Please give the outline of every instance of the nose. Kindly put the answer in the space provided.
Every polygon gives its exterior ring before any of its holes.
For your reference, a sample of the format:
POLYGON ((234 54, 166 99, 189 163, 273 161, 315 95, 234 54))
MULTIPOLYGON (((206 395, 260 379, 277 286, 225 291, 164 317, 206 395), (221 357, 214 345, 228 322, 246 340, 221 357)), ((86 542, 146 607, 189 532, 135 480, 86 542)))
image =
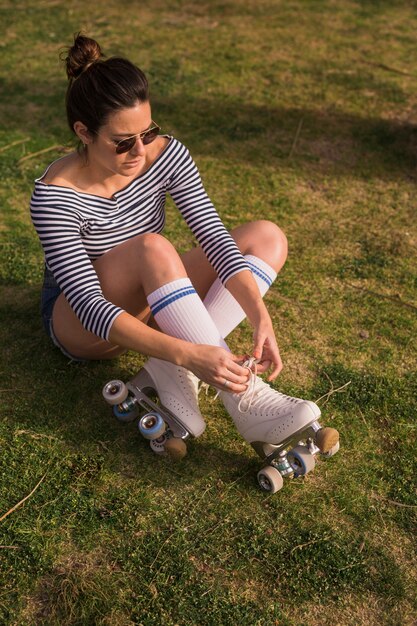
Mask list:
POLYGON ((130 154, 133 156, 143 156, 145 153, 145 147, 142 140, 139 135, 138 137, 137 135, 135 143, 131 150, 130 149, 130 154))

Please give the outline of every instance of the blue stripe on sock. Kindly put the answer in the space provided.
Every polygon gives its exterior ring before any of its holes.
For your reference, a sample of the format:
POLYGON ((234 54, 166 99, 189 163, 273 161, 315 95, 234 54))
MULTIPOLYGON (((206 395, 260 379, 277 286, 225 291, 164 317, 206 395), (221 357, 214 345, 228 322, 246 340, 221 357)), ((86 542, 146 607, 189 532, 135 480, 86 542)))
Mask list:
POLYGON ((154 316, 160 311, 164 308, 169 305, 173 302, 184 297, 184 296, 196 294, 195 288, 191 287, 187 287, 175 291, 165 296, 153 305, 151 305, 151 311, 154 316))
POLYGON ((164 295, 160 298, 154 301, 151 306, 155 307, 156 306, 157 306, 165 300, 165 299, 170 297, 174 294, 176 294, 182 291, 187 290, 193 288, 191 284, 192 283, 190 283, 186 285, 170 292, 164 295))
POLYGON ((272 283, 272 279, 264 272, 259 268, 251 262, 247 261, 248 264, 252 272, 258 276, 267 283, 268 287, 270 287, 272 283))

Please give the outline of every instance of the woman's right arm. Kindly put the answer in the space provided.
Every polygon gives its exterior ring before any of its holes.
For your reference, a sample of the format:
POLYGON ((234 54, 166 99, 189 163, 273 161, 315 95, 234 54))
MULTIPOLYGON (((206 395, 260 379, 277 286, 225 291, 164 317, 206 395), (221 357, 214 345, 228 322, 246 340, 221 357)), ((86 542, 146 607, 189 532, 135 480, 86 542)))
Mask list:
POLYGON ((242 392, 246 389, 247 371, 243 369, 239 363, 243 359, 220 347, 201 344, 194 344, 165 334, 148 326, 126 312, 122 312, 113 322, 109 335, 109 340, 113 343, 134 351, 168 361, 190 370, 201 380, 215 387, 222 387, 225 379, 229 381, 228 390, 237 393, 242 392), (231 373, 235 376, 236 383, 231 382, 231 373))
POLYGON ((31 218, 40 240, 44 252, 47 265, 52 272, 59 286, 84 328, 101 338, 107 340, 109 331, 114 320, 123 310, 104 298, 98 277, 81 239, 81 233, 83 225, 83 219, 76 207, 71 205, 70 199, 65 197, 60 202, 57 198, 59 194, 55 191, 50 191, 48 186, 37 186, 31 200, 31 218))
MULTIPOLYGON (((175 338, 151 328, 119 307, 105 299, 94 267, 86 252, 81 239, 80 230, 82 226, 82 220, 77 211, 48 202, 48 189, 41 188, 37 203, 35 193, 31 203, 31 217, 41 242, 47 263, 69 303, 85 328, 96 335, 116 345, 180 365, 190 370, 203 381, 215 386, 221 385, 231 371, 242 378, 242 368, 237 364, 238 358, 222 348, 208 345, 198 345, 175 338)), ((229 386, 230 391, 243 391, 246 386, 240 385, 229 386)))

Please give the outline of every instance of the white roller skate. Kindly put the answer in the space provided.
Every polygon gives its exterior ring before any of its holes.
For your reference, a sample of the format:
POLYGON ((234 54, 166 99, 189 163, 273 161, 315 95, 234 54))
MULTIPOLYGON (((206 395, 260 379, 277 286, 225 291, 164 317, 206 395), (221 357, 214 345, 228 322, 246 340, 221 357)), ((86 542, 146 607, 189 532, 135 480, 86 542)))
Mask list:
POLYGON ((186 453, 186 438, 199 436, 204 432, 205 424, 198 407, 198 380, 190 371, 166 361, 150 358, 134 378, 126 384, 119 380, 110 381, 103 388, 104 399, 113 406, 113 412, 118 419, 125 422, 132 421, 142 413, 138 423, 139 430, 146 439, 150 440, 151 449, 158 454, 167 454, 171 457, 177 459, 184 457, 186 453))
POLYGON ((258 482, 262 490, 274 493, 283 487, 283 477, 295 477, 304 475, 313 470, 315 465, 315 455, 320 453, 326 457, 334 455, 339 450, 339 433, 333 428, 322 428, 317 420, 321 414, 319 407, 313 402, 291 397, 277 392, 256 375, 256 365, 253 358, 243 364, 250 370, 250 378, 248 387, 242 395, 221 391, 220 395, 225 407, 231 416, 239 432, 266 463, 265 467, 258 472, 258 482))

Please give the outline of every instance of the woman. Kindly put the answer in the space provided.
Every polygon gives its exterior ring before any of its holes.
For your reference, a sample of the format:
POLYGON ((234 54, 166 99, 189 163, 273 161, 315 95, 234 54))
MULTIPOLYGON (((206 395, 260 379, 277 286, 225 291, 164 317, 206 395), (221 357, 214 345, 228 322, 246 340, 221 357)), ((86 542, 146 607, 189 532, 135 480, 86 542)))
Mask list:
MULTIPOLYGON (((229 351, 224 339, 246 315, 253 328, 254 343, 252 356, 258 363, 258 373, 270 370, 269 381, 277 376, 282 366, 271 320, 262 298, 286 260, 287 250, 286 238, 280 229, 270 222, 259 221, 241 226, 228 233, 203 188, 198 171, 187 149, 176 138, 159 134, 160 127, 152 119, 147 80, 142 71, 124 58, 104 58, 97 42, 78 34, 65 59, 69 84, 66 101, 69 126, 80 141, 80 149, 52 163, 42 177, 37 180, 31 202, 31 216, 44 250, 46 262, 42 304, 44 324, 49 335, 65 354, 76 360, 114 358, 129 349, 151 357, 144 366, 169 404, 172 393, 194 414, 199 416, 195 377, 219 389, 227 408, 238 426, 241 415, 239 404, 253 374, 240 356, 229 351), (200 245, 180 256, 171 243, 160 234, 164 225, 164 202, 168 192, 200 245)), ((254 396, 273 406, 284 419, 287 404, 293 416, 295 403, 299 414, 318 415, 320 410, 312 403, 282 396, 256 377, 254 396)), ((252 407, 249 411, 255 421, 262 421, 265 411, 258 402, 258 412, 252 407)))

